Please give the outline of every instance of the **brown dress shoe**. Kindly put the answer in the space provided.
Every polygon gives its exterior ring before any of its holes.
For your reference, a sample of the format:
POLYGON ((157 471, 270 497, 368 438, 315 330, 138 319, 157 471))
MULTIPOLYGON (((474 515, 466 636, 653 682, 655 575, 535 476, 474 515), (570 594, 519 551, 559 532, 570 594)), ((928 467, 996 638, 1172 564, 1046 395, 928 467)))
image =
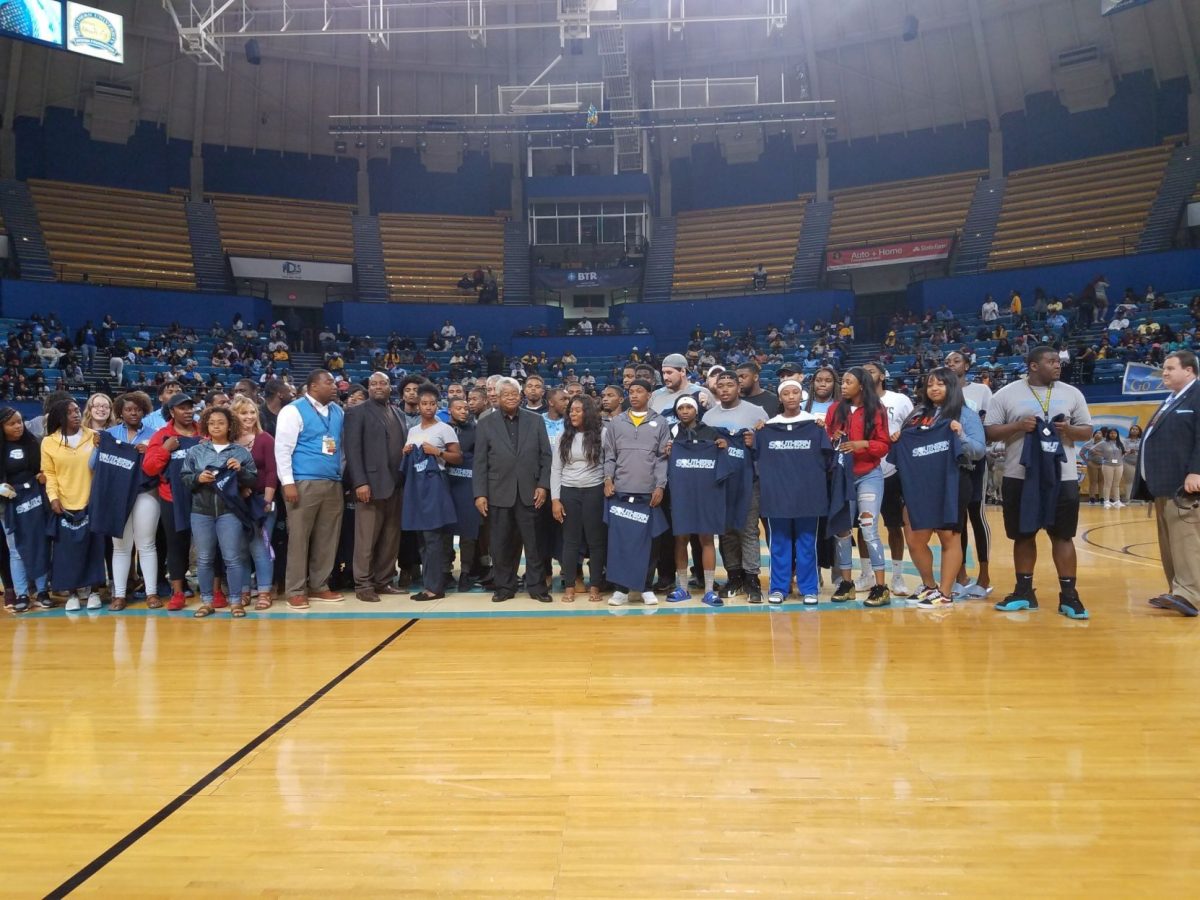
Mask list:
POLYGON ((288 596, 287 603, 289 610, 298 611, 304 611, 309 609, 308 599, 304 595, 288 596))
POLYGON ((380 602, 380 597, 374 590, 356 591, 356 597, 360 602, 376 603, 380 602))
POLYGON ((319 592, 311 592, 307 595, 309 600, 316 600, 324 602, 343 602, 345 598, 341 593, 330 590, 319 592))

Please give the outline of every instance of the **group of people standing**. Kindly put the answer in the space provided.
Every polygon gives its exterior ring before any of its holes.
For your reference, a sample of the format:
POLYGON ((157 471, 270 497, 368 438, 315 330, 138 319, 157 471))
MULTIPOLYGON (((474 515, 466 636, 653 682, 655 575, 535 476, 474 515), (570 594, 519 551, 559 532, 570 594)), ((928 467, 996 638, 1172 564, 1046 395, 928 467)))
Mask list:
MULTIPOLYGON (((1028 377, 996 392, 967 379, 968 360, 953 352, 927 376, 916 401, 886 388, 887 373, 880 364, 816 371, 805 385, 800 374, 785 368, 776 394, 762 388, 756 371, 711 369, 704 385, 690 380, 686 357, 672 353, 661 362, 662 387, 636 366, 599 398, 499 376, 444 400, 434 384, 407 379, 396 405, 389 376, 379 371, 342 406, 329 371, 311 372, 299 397, 273 389, 261 404, 248 388, 210 399, 203 409, 176 385, 165 385, 157 407, 139 390, 81 407, 68 396, 50 404, 38 437, 14 408, 0 409, 0 482, 9 565, 6 602, 15 612, 54 605, 50 591, 65 594, 67 610, 101 608, 100 586, 109 581, 112 611, 127 605, 136 555, 149 608, 184 609, 191 591, 186 577, 194 550, 199 618, 227 608, 236 617, 273 607, 277 566, 287 609, 345 600, 329 580, 348 533, 355 595, 362 603, 409 592, 403 576, 419 558, 420 603, 483 585, 500 604, 523 590, 538 602, 551 602, 553 560, 559 560, 563 602, 574 602, 581 568, 587 562, 587 599, 612 605, 686 601, 695 593, 710 607, 742 595, 751 603, 817 602, 827 567, 835 604, 865 593, 864 606, 887 606, 897 595, 922 608, 950 607, 955 599, 988 598, 990 537, 983 511, 987 443, 1005 444, 1002 508, 1016 568, 1016 587, 995 606, 1004 612, 1035 609, 1036 534, 1048 532, 1059 583, 1059 612, 1071 618, 1089 617, 1076 588, 1074 537, 1080 508, 1075 446, 1094 437, 1087 405, 1079 390, 1062 382, 1058 352, 1042 346, 1028 354, 1028 377), (964 562, 970 532, 977 538, 978 575, 968 580, 964 562), (910 591, 901 567, 906 548, 921 582, 910 591), (771 557, 765 597, 760 575, 763 534, 771 557), (718 550, 729 576, 724 586, 714 580, 718 550), (931 544, 935 535, 941 550, 936 572, 931 544), (862 573, 853 578, 856 544, 862 573), (457 550, 461 575, 450 572, 457 550)), ((1167 360, 1172 399, 1147 427, 1134 492, 1155 496, 1172 589, 1155 603, 1185 613, 1199 598, 1186 523, 1197 508, 1178 499, 1200 491, 1200 454, 1163 463, 1154 437, 1189 427, 1196 357, 1182 351, 1167 360), (1172 504, 1162 492, 1183 468, 1172 504)))

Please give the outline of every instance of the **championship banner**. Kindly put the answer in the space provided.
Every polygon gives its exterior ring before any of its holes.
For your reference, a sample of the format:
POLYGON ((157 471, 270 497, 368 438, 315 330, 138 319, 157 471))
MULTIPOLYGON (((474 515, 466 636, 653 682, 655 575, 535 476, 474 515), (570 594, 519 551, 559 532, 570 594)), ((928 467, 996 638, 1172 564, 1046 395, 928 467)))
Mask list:
POLYGON ((949 258, 953 240, 948 237, 922 241, 914 241, 868 247, 831 250, 826 253, 826 271, 837 271, 903 263, 912 263, 949 258))
POLYGON ((1162 379, 1162 369, 1145 364, 1137 363, 1127 363, 1122 382, 1122 395, 1149 396, 1164 395, 1172 392, 1163 386, 1162 379))

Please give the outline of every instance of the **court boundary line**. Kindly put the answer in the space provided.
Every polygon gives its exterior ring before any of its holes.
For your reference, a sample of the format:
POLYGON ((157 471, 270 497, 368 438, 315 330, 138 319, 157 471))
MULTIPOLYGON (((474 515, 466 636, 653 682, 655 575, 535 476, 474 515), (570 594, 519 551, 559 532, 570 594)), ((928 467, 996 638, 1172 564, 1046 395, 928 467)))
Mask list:
POLYGON ((364 665, 413 627, 420 619, 411 618, 311 695, 224 760, 193 784, 45 896, 49 899, 68 896, 199 794, 238 763, 309 709, 364 665))

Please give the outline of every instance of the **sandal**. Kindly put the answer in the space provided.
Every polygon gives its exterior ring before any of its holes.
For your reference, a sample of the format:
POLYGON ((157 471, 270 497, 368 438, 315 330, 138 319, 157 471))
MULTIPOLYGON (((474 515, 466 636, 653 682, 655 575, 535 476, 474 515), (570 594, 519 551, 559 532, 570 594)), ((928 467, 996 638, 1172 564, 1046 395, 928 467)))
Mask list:
POLYGON ((110 602, 109 609, 112 612, 122 611, 126 608, 127 602, 125 597, 113 597, 110 602))
POLYGON ((273 601, 271 594, 268 592, 260 592, 254 606, 255 611, 263 611, 271 608, 273 601))
POLYGON ((240 601, 235 601, 230 604, 230 610, 232 617, 236 618, 245 617, 246 613, 245 605, 240 601))
POLYGON ((567 588, 561 596, 561 601, 564 603, 572 603, 575 601, 574 590, 573 588, 567 588))
POLYGON ((163 601, 156 595, 148 595, 146 599, 146 607, 149 609, 160 609, 163 605, 163 601))
POLYGON ((194 613, 194 618, 204 618, 213 615, 215 611, 214 607, 210 604, 203 604, 198 607, 194 613))
POLYGON ((589 589, 588 596, 589 602, 602 602, 603 598, 599 588, 594 587, 589 589))

